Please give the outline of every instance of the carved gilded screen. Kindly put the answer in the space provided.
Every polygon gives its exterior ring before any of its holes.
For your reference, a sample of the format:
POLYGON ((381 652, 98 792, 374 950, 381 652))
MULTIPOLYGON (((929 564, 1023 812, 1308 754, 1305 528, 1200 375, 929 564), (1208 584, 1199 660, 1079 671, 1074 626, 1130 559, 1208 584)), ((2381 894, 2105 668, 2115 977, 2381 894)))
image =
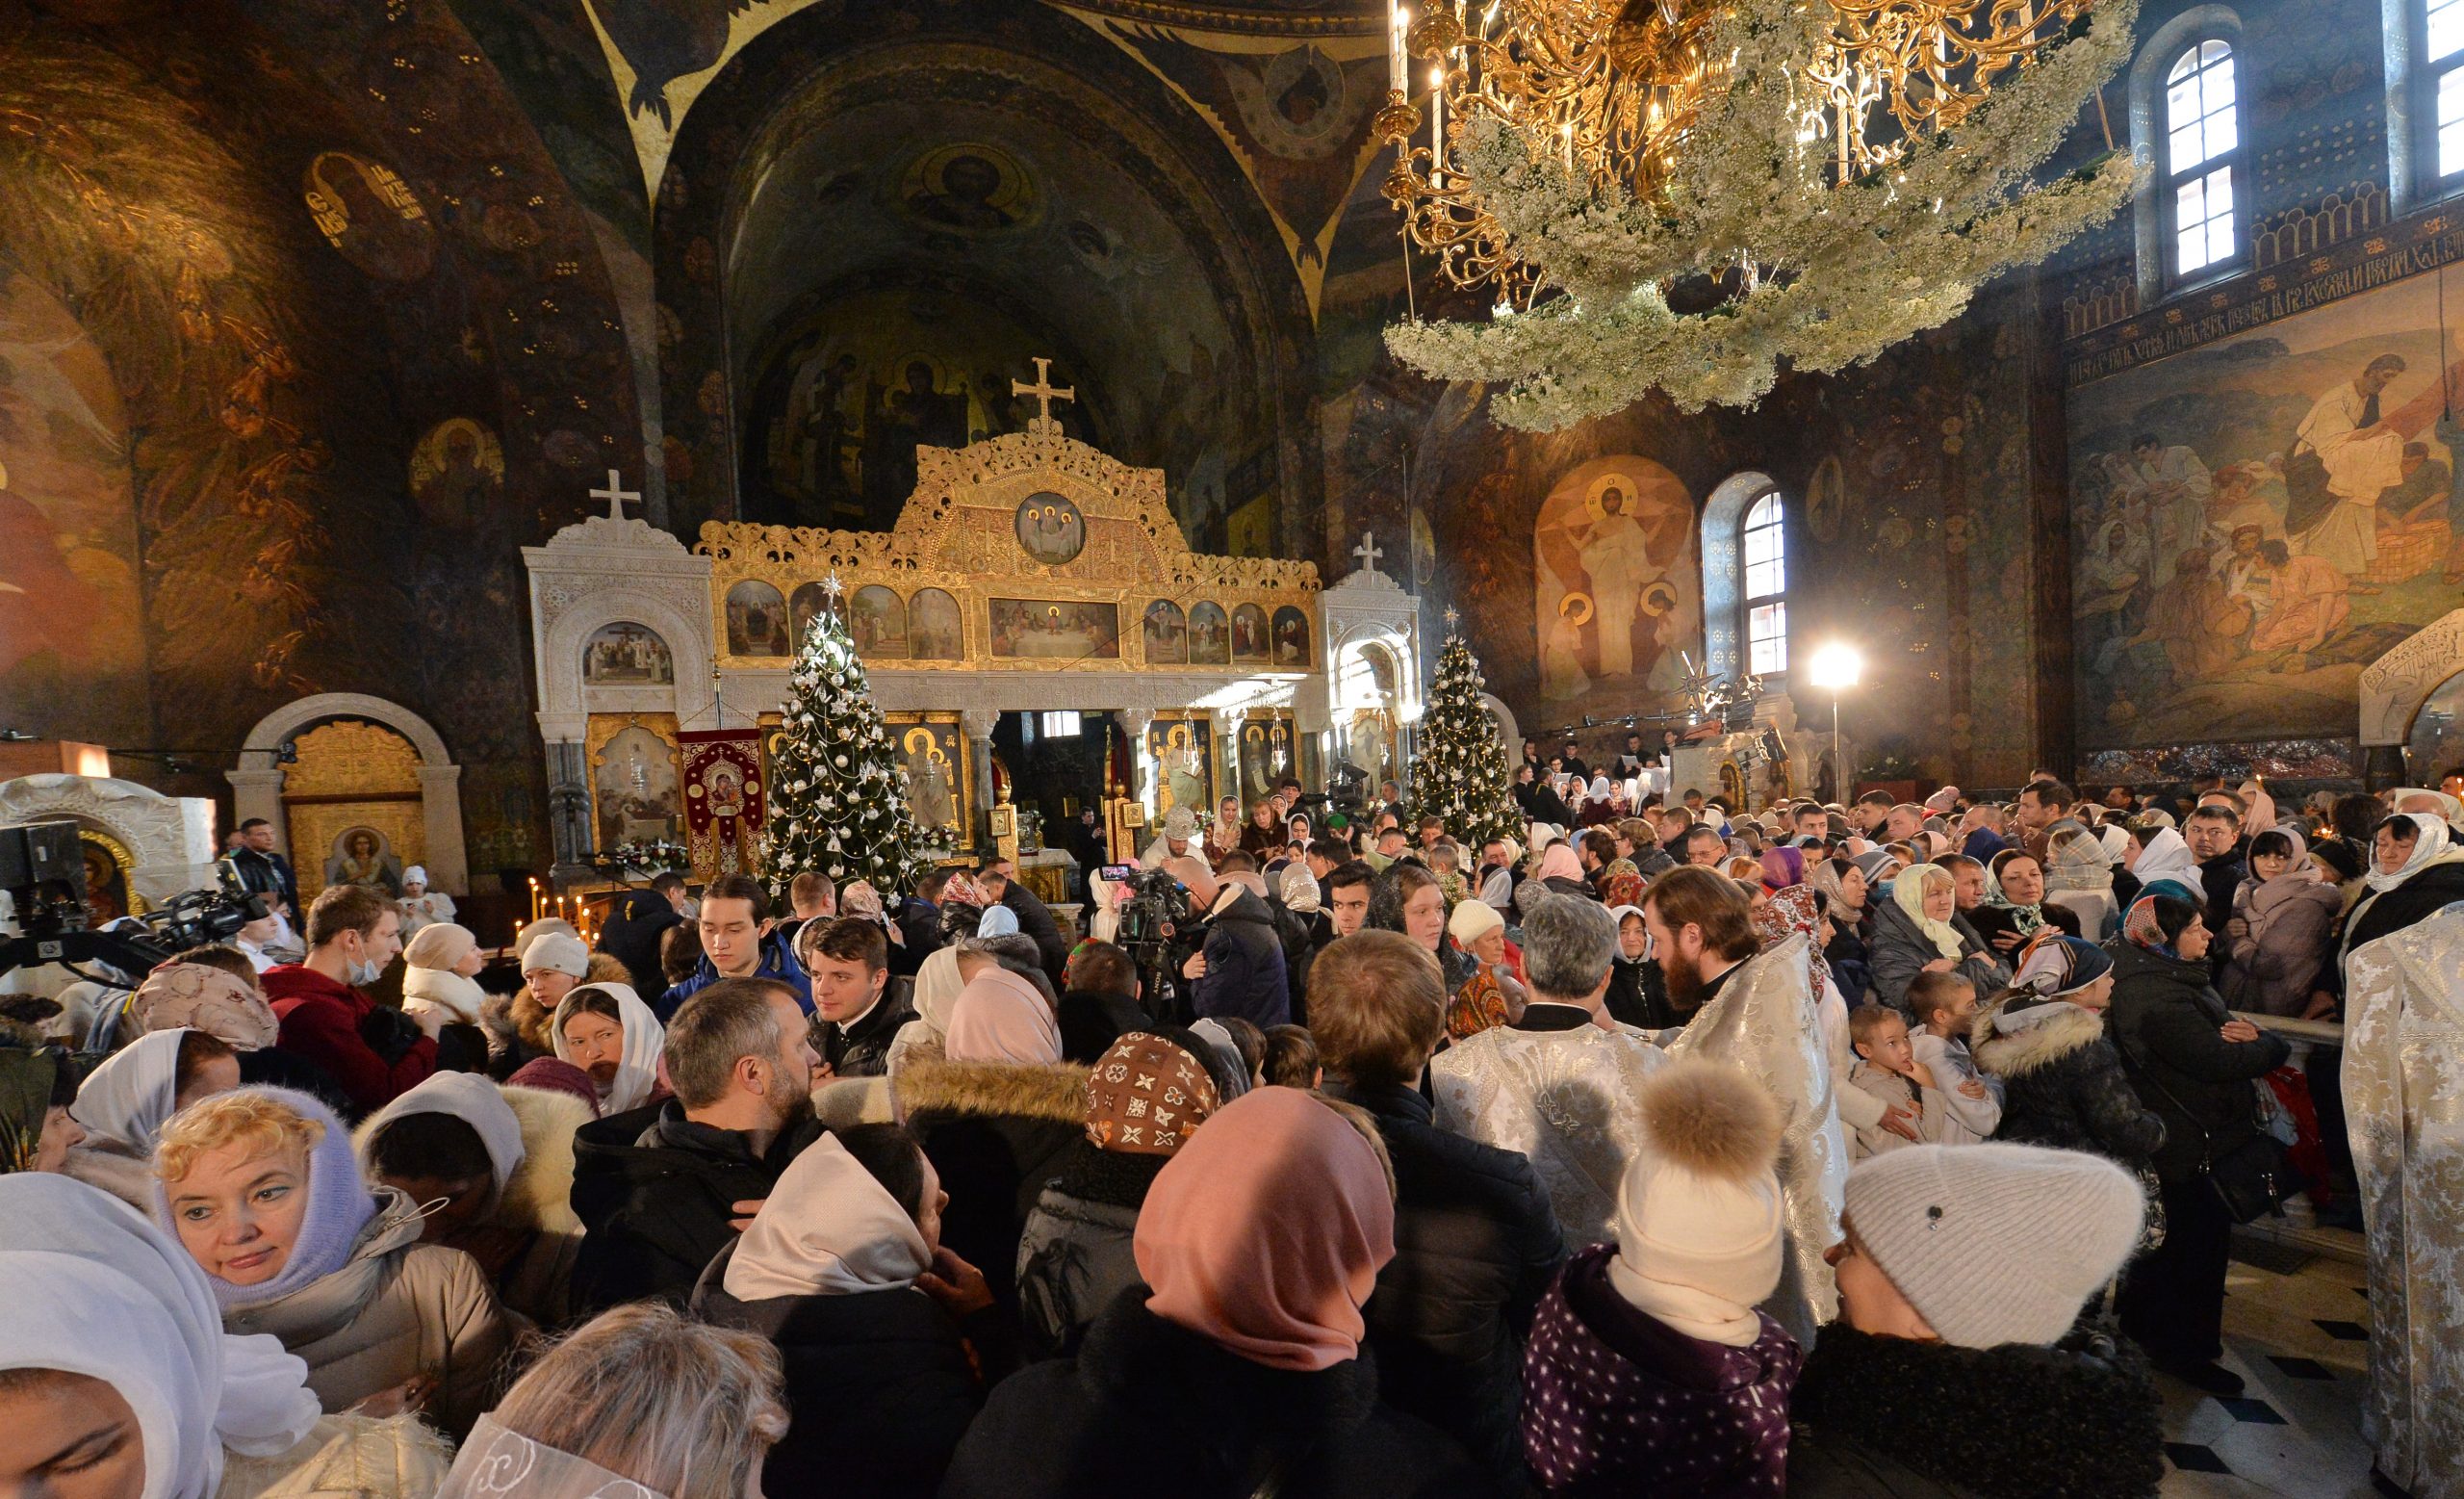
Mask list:
POLYGON ((1311 562, 1194 555, 1168 507, 1161 471, 1133 469, 1052 430, 1008 433, 960 450, 919 448, 917 484, 892 531, 861 532, 715 522, 704 525, 699 550, 713 559, 710 605, 715 638, 726 642, 723 665, 775 664, 790 658, 806 622, 824 607, 824 580, 838 578, 849 629, 866 663, 890 670, 928 660, 1028 672, 1217 668, 1232 675, 1301 675, 1318 671, 1320 580, 1311 562))

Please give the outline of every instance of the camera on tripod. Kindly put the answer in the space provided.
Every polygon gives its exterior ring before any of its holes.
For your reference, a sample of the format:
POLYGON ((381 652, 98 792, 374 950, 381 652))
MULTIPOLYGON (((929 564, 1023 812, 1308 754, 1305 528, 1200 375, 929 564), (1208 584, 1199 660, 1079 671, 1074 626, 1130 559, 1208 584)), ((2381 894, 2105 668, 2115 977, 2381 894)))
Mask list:
POLYGON ((58 963, 72 967, 97 959, 128 974, 141 975, 184 948, 229 940, 247 924, 270 914, 264 898, 243 892, 226 866, 219 888, 184 892, 138 919, 143 931, 90 932, 83 852, 76 824, 67 820, 0 825, 0 890, 9 895, 19 935, 0 937, 0 975, 20 968, 58 963))
POLYGON ((1189 891, 1169 872, 1125 866, 1101 870, 1101 876, 1120 887, 1115 942, 1129 954, 1138 969, 1149 1013, 1166 1021, 1174 1019, 1171 996, 1178 989, 1180 965, 1194 948, 1187 944, 1193 922, 1189 891))

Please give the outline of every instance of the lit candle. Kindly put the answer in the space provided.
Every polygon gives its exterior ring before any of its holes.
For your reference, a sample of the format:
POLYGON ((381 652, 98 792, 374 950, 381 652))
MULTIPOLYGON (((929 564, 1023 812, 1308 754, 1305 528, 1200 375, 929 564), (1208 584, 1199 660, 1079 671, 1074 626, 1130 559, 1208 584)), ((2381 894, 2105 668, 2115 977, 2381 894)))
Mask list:
POLYGON ((1445 68, 1441 64, 1432 66, 1429 74, 1431 119, 1431 185, 1438 186, 1445 167, 1445 108, 1444 97, 1445 68))
POLYGON ((1390 89, 1398 93, 1405 90, 1406 64, 1405 40, 1409 18, 1408 8, 1396 3, 1390 10, 1390 89))
POLYGON ((1564 167, 1569 175, 1573 174, 1575 168, 1574 142, 1575 125, 1570 119, 1561 125, 1564 167))

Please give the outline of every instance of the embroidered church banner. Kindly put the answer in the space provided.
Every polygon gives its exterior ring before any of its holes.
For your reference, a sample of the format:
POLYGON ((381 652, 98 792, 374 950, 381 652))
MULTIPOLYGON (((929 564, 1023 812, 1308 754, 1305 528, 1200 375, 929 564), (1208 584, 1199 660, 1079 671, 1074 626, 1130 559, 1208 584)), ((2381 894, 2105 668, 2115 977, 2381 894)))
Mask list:
POLYGON ((705 882, 728 873, 759 874, 764 839, 765 817, 760 728, 688 732, 678 735, 684 761, 686 840, 696 880, 705 882))

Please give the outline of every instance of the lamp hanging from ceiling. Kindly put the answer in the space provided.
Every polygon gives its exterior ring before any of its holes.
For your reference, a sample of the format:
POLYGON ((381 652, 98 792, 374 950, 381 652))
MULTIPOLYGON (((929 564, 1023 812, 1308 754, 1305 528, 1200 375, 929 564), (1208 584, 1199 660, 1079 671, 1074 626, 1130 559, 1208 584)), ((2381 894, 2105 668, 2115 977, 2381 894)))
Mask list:
POLYGON ((1960 313, 1981 284, 2005 269, 2036 262, 2118 209, 2145 177, 2144 163, 2114 149, 2051 183, 2035 180, 2127 52, 2137 0, 1425 0, 1419 14, 1391 0, 1389 97, 1373 126, 1398 152, 1383 191, 1448 284, 1494 291, 1497 306, 1487 323, 1407 320, 1387 334, 1397 356, 1433 377, 1504 383, 1492 409, 1508 426, 1550 429, 1618 409, 1657 388, 1683 409, 1754 403, 1771 388, 1783 359, 1803 372, 1838 371, 1960 313))

